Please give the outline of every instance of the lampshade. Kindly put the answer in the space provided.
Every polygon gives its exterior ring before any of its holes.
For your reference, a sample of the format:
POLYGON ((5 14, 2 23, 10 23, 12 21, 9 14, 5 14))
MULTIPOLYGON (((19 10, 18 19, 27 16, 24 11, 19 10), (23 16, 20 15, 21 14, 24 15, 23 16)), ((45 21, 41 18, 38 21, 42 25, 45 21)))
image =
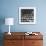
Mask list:
POLYGON ((5 25, 13 25, 14 23, 14 18, 5 18, 5 25))

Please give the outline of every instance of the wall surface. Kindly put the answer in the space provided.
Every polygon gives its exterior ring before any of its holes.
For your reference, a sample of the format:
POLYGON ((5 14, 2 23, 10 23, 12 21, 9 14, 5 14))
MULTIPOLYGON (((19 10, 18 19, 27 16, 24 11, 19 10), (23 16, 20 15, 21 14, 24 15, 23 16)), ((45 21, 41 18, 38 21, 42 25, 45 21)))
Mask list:
MULTIPOLYGON (((13 17, 15 20, 14 26, 11 27, 11 31, 14 31, 12 32, 17 31, 23 31, 21 32, 25 31, 23 32, 27 31, 31 32, 32 31, 36 31, 45 32, 46 30, 46 25, 45 27, 46 23, 46 20, 45 22, 46 18, 46 0, 1 0, 1 13, 0 17, 1 19, 4 18, 9 17, 13 17), (36 7, 36 11, 37 9, 36 14, 36 19, 37 23, 33 25, 29 24, 30 25, 25 24, 27 25, 20 25, 19 22, 19 7, 36 7)), ((8 26, 4 24, 1 26, 1 31, 3 32, 8 31, 8 26)))
POLYGON ((4 21, 6 17, 13 17, 15 21, 13 26, 11 26, 11 32, 28 32, 26 31, 31 32, 31 31, 34 32, 34 31, 41 32, 46 32, 46 0, 0 0, 0 30, 1 34, 3 32, 8 32, 8 26, 4 24, 6 23, 3 23, 6 21, 4 21), (37 15, 36 13, 36 19, 37 23, 33 25, 29 24, 30 25, 25 24, 27 25, 23 25, 19 24, 19 7, 36 7, 37 12, 36 10, 37 15))

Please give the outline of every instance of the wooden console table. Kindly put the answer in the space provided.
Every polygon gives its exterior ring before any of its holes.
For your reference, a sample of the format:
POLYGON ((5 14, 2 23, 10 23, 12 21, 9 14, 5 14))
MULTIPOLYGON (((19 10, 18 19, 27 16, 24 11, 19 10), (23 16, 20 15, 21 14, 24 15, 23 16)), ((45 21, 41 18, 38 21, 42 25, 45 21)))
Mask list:
MULTIPOLYGON (((11 32, 11 35, 8 35, 6 31, 4 34, 4 46, 43 46, 43 35, 39 32, 35 32, 36 33, 39 35, 25 35, 26 32, 11 32)), ((34 32, 33 32, 33 33, 34 33, 34 32)))

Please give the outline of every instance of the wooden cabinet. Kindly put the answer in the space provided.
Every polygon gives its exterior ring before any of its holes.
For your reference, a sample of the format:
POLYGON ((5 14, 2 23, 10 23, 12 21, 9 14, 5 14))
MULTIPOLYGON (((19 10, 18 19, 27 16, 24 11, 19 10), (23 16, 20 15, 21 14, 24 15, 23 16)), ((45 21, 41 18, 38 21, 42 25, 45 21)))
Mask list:
POLYGON ((15 46, 16 45, 16 41, 12 40, 5 40, 4 44, 6 45, 4 46, 15 46))
POLYGON ((18 32, 12 32, 11 35, 8 35, 6 31, 4 34, 4 46, 23 46, 23 43, 24 39, 23 41, 24 37, 24 33, 20 32, 22 33, 18 32))
POLYGON ((43 46, 43 41, 41 40, 25 40, 24 42, 24 46, 43 46))
POLYGON ((5 40, 4 45, 5 46, 23 46, 23 41, 21 40, 5 40))
POLYGON ((39 32, 35 32, 39 35, 25 35, 25 32, 10 32, 13 34, 9 35, 8 35, 6 31, 4 34, 4 46, 43 46, 43 35, 39 32))

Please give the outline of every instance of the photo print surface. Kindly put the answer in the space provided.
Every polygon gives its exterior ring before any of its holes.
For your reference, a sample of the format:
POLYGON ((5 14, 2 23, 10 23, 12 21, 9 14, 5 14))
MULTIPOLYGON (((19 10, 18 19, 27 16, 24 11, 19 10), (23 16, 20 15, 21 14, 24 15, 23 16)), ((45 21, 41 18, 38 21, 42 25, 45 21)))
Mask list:
POLYGON ((32 9, 22 9, 21 12, 21 22, 34 22, 34 10, 32 9))

